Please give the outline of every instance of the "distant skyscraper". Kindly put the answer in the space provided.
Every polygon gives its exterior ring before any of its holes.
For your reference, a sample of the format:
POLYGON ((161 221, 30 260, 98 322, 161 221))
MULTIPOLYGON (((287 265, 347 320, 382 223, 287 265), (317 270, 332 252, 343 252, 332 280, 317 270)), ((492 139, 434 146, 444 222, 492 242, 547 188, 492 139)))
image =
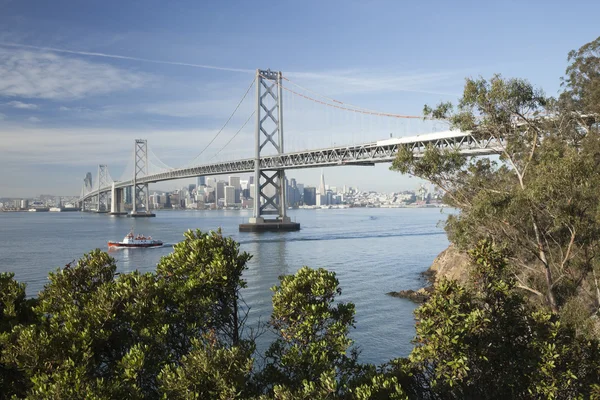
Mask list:
POLYGON ((304 184, 297 184, 296 186, 298 194, 298 199, 299 205, 305 204, 304 203, 304 184))
POLYGON ((204 186, 206 186, 206 180, 205 176, 199 176, 197 179, 197 187, 204 186))
POLYGON ((225 194, 224 201, 225 206, 232 206, 236 204, 236 197, 235 199, 236 190, 234 186, 225 186, 224 189, 225 194))
POLYGON ((93 187, 92 180, 92 176, 91 172, 87 172, 86 176, 84 180, 84 183, 87 189, 91 189, 93 187))
POLYGON ((133 191, 132 186, 129 186, 125 187, 125 203, 128 204, 132 204, 132 193, 133 191))
POLYGON ((220 181, 216 183, 216 200, 223 199, 225 194, 224 187, 225 189, 226 184, 227 183, 223 182, 220 181))
POLYGON ((236 188, 236 189, 240 188, 241 190, 241 178, 237 176, 229 176, 229 186, 232 186, 236 188))
POLYGON ((324 195, 326 194, 326 190, 324 176, 323 171, 322 169, 320 182, 319 193, 320 195, 324 195))
POLYGON ((287 187, 286 198, 289 206, 297 206, 299 205, 301 201, 301 197, 300 193, 298 189, 297 183, 295 178, 290 179, 290 185, 286 185, 287 187))
POLYGON ((304 197, 303 195, 305 205, 316 205, 316 188, 312 187, 305 187, 303 193, 304 191, 304 197))
POLYGON ((235 189, 235 203, 240 203, 241 193, 241 178, 237 176, 229 176, 229 186, 233 186, 235 189))

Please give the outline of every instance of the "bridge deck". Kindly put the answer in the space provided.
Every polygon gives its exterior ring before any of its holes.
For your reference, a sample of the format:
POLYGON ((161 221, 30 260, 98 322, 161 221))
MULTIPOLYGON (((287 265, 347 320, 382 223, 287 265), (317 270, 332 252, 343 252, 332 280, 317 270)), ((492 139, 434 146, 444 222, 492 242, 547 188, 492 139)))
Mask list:
MULTIPOLYGON (((346 165, 371 165, 375 163, 393 162, 400 148, 405 147, 417 154, 422 153, 428 145, 443 149, 458 150, 463 154, 477 156, 489 155, 499 153, 501 142, 495 138, 477 139, 469 133, 448 131, 401 138, 393 138, 359 145, 343 146, 289 153, 264 156, 260 159, 261 169, 269 170, 326 167, 346 165)), ((254 171, 255 158, 221 162, 171 170, 161 173, 146 176, 137 180, 138 184, 150 183, 201 176, 219 175, 234 173, 249 173, 254 171)), ((83 200, 111 190, 111 185, 85 194, 83 200)), ((116 188, 132 186, 133 180, 114 183, 116 188)))

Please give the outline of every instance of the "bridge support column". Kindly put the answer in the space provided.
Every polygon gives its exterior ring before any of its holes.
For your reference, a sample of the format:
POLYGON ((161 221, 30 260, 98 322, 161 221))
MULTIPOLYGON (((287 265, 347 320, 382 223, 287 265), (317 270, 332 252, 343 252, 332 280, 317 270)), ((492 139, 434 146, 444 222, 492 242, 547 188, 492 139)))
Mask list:
POLYGON ((115 182, 113 182, 111 192, 111 210, 109 214, 118 216, 119 215, 127 215, 124 204, 124 188, 115 188, 115 182))
POLYGON ((150 212, 149 205, 149 194, 148 183, 140 183, 139 180, 147 175, 148 175, 148 161, 147 140, 143 139, 136 139, 134 146, 134 165, 133 188, 133 199, 132 197, 133 208, 130 217, 155 217, 154 213, 150 212))
POLYGON ((261 168, 261 155, 284 154, 283 128, 282 73, 269 70, 256 70, 256 112, 255 143, 254 204, 253 216, 248 223, 239 225, 239 232, 286 231, 296 231, 300 229, 300 223, 292 222, 286 214, 286 185, 285 172, 283 168, 275 169, 261 168))

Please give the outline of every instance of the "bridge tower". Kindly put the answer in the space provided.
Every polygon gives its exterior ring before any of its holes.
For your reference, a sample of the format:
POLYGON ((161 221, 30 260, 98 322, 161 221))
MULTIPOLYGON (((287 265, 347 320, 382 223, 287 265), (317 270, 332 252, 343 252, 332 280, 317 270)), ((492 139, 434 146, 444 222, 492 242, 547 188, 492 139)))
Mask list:
POLYGON ((148 155, 147 140, 143 139, 136 139, 134 146, 134 158, 133 195, 133 208, 130 217, 154 217, 155 215, 149 211, 149 194, 148 183, 138 183, 139 179, 148 175, 148 155))
POLYGON ((100 189, 108 187, 110 185, 109 178, 108 166, 101 163, 98 167, 98 173, 97 178, 98 186, 97 207, 96 212, 101 213, 108 212, 108 191, 100 192, 100 189))
POLYGON ((239 230, 245 232, 276 231, 294 231, 300 229, 300 224, 291 221, 287 214, 285 169, 281 168, 262 168, 261 163, 261 155, 284 154, 282 87, 282 73, 269 70, 260 70, 256 70, 256 104, 254 193, 253 194, 254 202, 253 217, 245 224, 240 224, 239 230))

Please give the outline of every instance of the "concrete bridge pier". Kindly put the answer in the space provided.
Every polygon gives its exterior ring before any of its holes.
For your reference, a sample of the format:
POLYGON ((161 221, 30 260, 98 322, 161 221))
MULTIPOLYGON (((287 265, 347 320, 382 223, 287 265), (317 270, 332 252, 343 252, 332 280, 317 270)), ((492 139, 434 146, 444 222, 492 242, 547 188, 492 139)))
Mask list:
POLYGON ((125 211, 124 196, 124 192, 123 188, 115 188, 115 182, 113 182, 111 192, 112 193, 111 198, 111 210, 109 215, 121 216, 119 215, 127 215, 127 212, 125 211))

